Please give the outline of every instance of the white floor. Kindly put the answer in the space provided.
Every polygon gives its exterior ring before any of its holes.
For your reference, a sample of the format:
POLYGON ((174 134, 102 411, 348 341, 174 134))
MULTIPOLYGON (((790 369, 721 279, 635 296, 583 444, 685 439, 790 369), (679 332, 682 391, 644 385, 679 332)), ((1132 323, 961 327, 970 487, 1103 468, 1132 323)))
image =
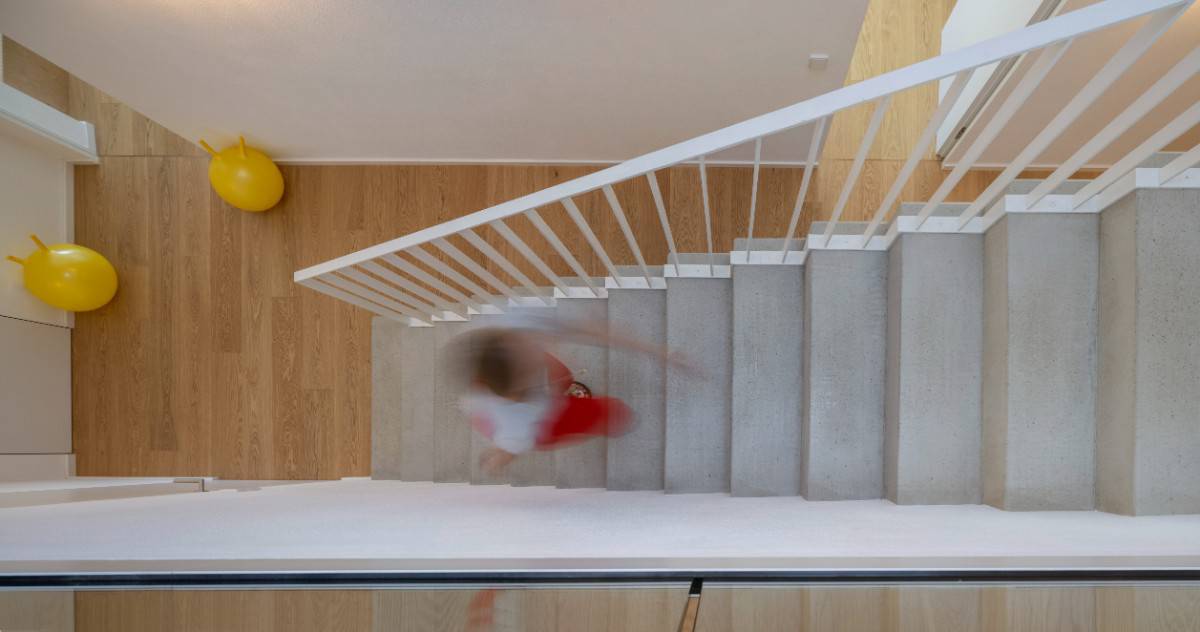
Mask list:
POLYGON ((403 483, 388 481, 350 480, 264 488, 256 491, 224 491, 0 509, 0 561, 41 560, 388 559, 425 560, 434 568, 440 560, 587 559, 816 558, 967 558, 979 561, 1038 557, 1200 559, 1200 516, 1125 517, 1095 512, 1007 512, 984 506, 897 506, 884 501, 808 502, 799 498, 731 498, 724 495, 667 495, 657 492, 615 492, 403 483))

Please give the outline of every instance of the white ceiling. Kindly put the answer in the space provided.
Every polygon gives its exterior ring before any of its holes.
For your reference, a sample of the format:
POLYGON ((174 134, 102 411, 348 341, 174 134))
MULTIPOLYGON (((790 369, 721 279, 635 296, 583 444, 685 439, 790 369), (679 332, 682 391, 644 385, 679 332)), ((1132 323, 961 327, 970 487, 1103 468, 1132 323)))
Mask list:
MULTIPOLYGON (((223 144, 241 134, 284 160, 341 161, 619 161, 841 87, 868 0, 762 0, 752 3, 705 0, 520 0, 505 2, 437 0, 0 0, 0 31, 185 137, 223 144), (806 63, 813 52, 831 55, 827 70, 810 70, 806 63)), ((765 160, 800 162, 807 151, 807 129, 764 143, 765 160)), ((750 157, 744 151, 726 158, 750 157)))
MULTIPOLYGON (((1007 124, 1003 133, 990 144, 978 160, 980 166, 1006 165, 1029 143, 1148 19, 1142 18, 1107 30, 1090 34, 1075 41, 1035 91, 1007 124)), ((1193 6, 1128 70, 1042 153, 1032 164, 1043 166, 1058 166, 1142 94, 1200 42, 1200 3, 1193 6)), ((1100 167, 1111 165, 1164 125, 1200 99, 1200 75, 1188 81, 1091 161, 1088 165, 1100 167)), ((1012 73, 945 159, 946 165, 955 164, 1035 60, 1037 56, 1028 56, 1016 64, 1012 73)), ((1200 139, 1200 130, 1193 129, 1167 148, 1189 148, 1200 139)), ((1065 0, 1059 12, 1064 13, 1092 4, 1098 0, 1065 0)))

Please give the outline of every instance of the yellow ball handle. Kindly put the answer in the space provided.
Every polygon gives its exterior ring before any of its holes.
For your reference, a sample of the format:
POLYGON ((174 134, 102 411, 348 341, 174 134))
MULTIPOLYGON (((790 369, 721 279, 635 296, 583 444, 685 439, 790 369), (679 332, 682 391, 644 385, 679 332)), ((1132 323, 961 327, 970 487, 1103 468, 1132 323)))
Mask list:
MULTIPOLYGON (((48 251, 49 249, 40 239, 36 234, 31 234, 30 237, 41 251, 48 251)), ((25 265, 25 260, 9 254, 6 259, 23 266, 25 265)))

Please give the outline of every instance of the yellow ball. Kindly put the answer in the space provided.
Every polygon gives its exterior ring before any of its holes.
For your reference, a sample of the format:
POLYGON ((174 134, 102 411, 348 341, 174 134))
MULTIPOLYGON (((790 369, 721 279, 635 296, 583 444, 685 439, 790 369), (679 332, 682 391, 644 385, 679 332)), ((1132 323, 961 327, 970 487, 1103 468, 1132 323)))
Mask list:
POLYGON ((33 295, 50 305, 65 310, 78 312, 94 310, 108 303, 116 293, 118 286, 117 272, 111 263, 99 253, 89 248, 75 244, 63 243, 46 246, 34 237, 39 247, 24 260, 12 258, 24 266, 23 279, 25 286, 33 295))
POLYGON ((245 145, 243 138, 239 143, 217 153, 201 140, 201 144, 213 155, 209 167, 210 183, 221 198, 231 205, 244 211, 259 212, 267 210, 276 205, 283 195, 284 184, 281 172, 272 160, 262 151, 245 145))

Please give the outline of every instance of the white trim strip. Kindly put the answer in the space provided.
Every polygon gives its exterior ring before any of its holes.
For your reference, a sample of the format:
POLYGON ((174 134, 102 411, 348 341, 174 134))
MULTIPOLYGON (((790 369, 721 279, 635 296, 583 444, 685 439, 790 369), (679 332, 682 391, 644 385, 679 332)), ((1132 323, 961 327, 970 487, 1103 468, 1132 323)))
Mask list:
POLYGON ((1186 152, 1178 156, 1169 163, 1160 169, 1159 176, 1159 180, 1163 185, 1167 184, 1184 172, 1200 162, 1200 144, 1198 144, 1186 152))
POLYGON ((74 164, 96 164, 99 160, 94 128, 91 123, 75 119, 11 86, 0 83, 0 130, 4 130, 5 135, 19 136, 26 140, 40 144, 49 142, 49 149, 59 158, 74 164))

